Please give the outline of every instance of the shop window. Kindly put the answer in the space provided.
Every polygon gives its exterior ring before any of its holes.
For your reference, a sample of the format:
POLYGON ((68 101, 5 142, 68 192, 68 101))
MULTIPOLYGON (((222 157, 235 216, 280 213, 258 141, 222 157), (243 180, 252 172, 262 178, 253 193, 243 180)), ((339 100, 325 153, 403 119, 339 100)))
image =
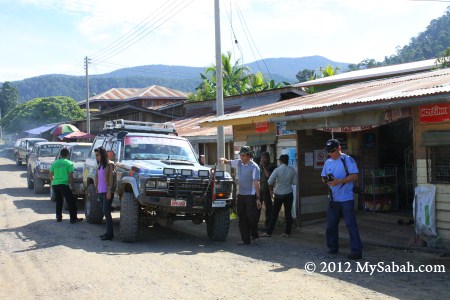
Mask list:
POLYGON ((444 145, 440 146, 427 146, 427 182, 435 184, 440 183, 450 183, 450 145, 444 145))

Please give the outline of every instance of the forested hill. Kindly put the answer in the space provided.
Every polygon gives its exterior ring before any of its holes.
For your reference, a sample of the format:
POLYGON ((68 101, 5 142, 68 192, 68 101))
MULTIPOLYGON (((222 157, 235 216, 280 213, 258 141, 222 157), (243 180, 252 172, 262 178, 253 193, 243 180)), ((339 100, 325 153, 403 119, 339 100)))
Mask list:
POLYGON ((450 47, 450 5, 444 15, 431 21, 424 32, 419 33, 416 37, 411 38, 410 43, 397 49, 397 53, 388 57, 386 56, 383 64, 388 65, 432 59, 443 55, 447 47, 450 47))
MULTIPOLYGON (((121 69, 105 74, 89 76, 89 88, 91 96, 98 94, 113 88, 139 88, 154 85, 159 85, 186 92, 195 92, 195 88, 201 83, 200 73, 205 73, 205 67, 199 67, 173 66, 162 65, 148 65, 121 69)), ((53 74, 39 76, 17 81, 11 82, 18 90, 22 101, 27 101, 38 97, 59 96, 68 96, 78 101, 86 99, 86 81, 84 76, 57 75, 53 74)), ((300 71, 304 69, 317 69, 327 65, 338 66, 342 69, 345 69, 348 63, 335 62, 324 57, 320 56, 308 56, 310 57, 292 58, 271 58, 247 64, 253 73, 261 71, 268 80, 273 79, 277 82, 285 81, 291 83, 297 82, 295 75, 300 71)))

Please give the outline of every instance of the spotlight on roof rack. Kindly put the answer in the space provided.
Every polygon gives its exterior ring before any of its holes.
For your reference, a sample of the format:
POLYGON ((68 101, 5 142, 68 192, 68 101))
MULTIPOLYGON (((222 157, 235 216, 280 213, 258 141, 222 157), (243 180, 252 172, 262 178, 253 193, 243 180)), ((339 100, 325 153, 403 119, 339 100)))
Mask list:
POLYGON ((118 120, 106 121, 104 125, 104 130, 122 130, 135 131, 155 133, 176 133, 175 125, 169 122, 161 123, 147 122, 135 121, 120 119, 116 119, 118 120))

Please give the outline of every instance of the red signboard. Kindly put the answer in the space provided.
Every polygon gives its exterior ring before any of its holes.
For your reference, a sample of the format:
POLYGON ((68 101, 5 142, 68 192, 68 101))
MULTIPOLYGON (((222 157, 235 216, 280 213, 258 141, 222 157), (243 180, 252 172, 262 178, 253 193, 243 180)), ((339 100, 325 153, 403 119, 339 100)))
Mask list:
POLYGON ((256 125, 256 132, 268 132, 268 122, 257 122, 256 125))
POLYGON ((450 103, 438 103, 440 104, 435 104, 420 106, 419 112, 420 114, 420 122, 423 123, 430 123, 445 122, 450 120, 450 103))

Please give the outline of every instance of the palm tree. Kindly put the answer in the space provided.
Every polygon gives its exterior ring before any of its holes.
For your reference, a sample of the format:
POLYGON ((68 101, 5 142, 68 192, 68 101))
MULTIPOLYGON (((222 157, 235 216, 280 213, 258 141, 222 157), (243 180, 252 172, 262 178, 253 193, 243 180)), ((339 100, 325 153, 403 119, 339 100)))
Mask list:
MULTIPOLYGON (((231 61, 231 52, 227 52, 227 54, 222 54, 221 58, 222 62, 223 92, 224 96, 229 96, 265 90, 282 86, 286 83, 275 84, 273 80, 266 82, 262 73, 250 74, 250 69, 246 66, 240 64, 238 59, 233 65, 231 61)), ((196 94, 192 94, 187 98, 191 101, 202 101, 216 98, 216 66, 212 65, 205 70, 205 74, 200 74, 202 82, 196 89, 196 94)))

